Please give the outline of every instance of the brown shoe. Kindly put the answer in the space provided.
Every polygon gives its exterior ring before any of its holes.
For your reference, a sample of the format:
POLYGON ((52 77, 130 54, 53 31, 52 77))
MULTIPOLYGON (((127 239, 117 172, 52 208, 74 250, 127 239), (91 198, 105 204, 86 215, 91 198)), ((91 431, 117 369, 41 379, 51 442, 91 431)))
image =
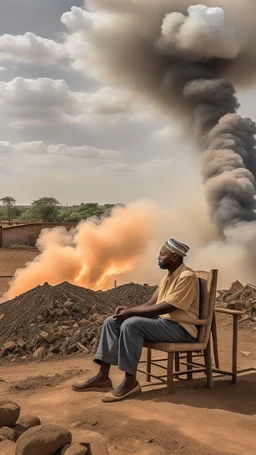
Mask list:
POLYGON ((72 389, 77 392, 92 391, 97 391, 108 392, 112 390, 113 388, 112 381, 109 379, 101 383, 100 381, 94 384, 88 384, 88 381, 85 381, 80 383, 76 383, 72 385, 72 389))

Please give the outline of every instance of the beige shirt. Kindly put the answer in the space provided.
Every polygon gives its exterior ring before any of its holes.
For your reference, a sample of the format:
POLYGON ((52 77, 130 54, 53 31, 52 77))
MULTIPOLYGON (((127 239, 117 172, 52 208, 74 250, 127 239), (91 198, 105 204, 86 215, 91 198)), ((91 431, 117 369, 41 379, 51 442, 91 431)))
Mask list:
POLYGON ((158 293, 157 304, 166 302, 178 309, 161 316, 163 318, 169 319, 180 324, 183 328, 195 338, 197 338, 198 332, 196 326, 183 323, 181 322, 197 319, 199 318, 199 282, 196 273, 191 269, 183 264, 171 275, 167 271, 167 273, 160 282, 158 288, 158 293))

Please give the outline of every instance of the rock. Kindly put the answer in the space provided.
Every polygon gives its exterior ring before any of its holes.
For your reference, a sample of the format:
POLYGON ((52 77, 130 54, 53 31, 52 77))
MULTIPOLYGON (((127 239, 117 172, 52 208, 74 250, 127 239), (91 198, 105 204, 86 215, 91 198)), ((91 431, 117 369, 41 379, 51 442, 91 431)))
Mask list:
POLYGON ((17 442, 15 455, 53 455, 62 447, 66 445, 71 443, 72 437, 71 433, 66 429, 56 425, 49 424, 45 424, 30 429, 21 435, 17 442))
POLYGON ((53 335, 48 333, 44 331, 40 332, 39 336, 48 342, 48 343, 52 343, 54 341, 54 337, 53 335))
POLYGON ((8 342, 4 343, 3 348, 6 350, 10 350, 10 351, 15 349, 17 347, 17 343, 13 341, 8 342))
POLYGON ((11 428, 4 426, 0 428, 0 436, 4 436, 5 438, 9 440, 14 441, 14 430, 11 428))
POLYGON ((20 339, 17 341, 17 345, 22 348, 24 348, 26 344, 24 340, 20 339))
MULTIPOLYGON (((63 453, 63 454, 68 455, 90 455, 91 453, 88 448, 89 444, 86 445, 85 443, 81 443, 77 444, 74 444, 68 447, 63 453)), ((97 455, 97 453, 95 454, 97 455)))
POLYGON ((6 426, 10 427, 14 426, 19 417, 20 411, 20 407, 16 404, 12 402, 4 401, 6 402, 0 402, 0 427, 6 426))
POLYGON ((251 354, 251 352, 247 351, 241 351, 241 354, 246 357, 250 356, 251 354))
POLYGON ((45 350, 44 346, 40 346, 42 347, 37 348, 35 352, 34 350, 33 357, 42 357, 44 355, 45 351, 45 350))
POLYGON ((40 419, 36 416, 29 416, 29 415, 20 418, 17 423, 13 428, 14 432, 14 439, 16 442, 18 438, 26 431, 31 428, 41 425, 41 423, 40 419))
POLYGON ((17 423, 17 424, 12 427, 12 428, 14 432, 14 441, 16 442, 22 434, 26 432, 29 429, 27 428, 22 425, 17 423))
POLYGON ((0 443, 5 440, 6 440, 8 439, 4 436, 0 434, 0 443))
POLYGON ((3 319, 5 315, 4 314, 0 314, 0 320, 2 320, 3 319))
POLYGON ((28 416, 22 416, 18 421, 19 424, 22 425, 28 429, 30 428, 37 427, 42 424, 39 418, 39 417, 31 415, 26 415, 28 416))
POLYGON ((82 343, 78 342, 77 345, 78 349, 84 351, 84 352, 88 352, 88 350, 82 343))
POLYGON ((69 447, 71 447, 71 445, 70 444, 63 446, 57 453, 56 451, 56 455, 64 455, 69 447))
POLYGON ((77 351, 77 347, 75 343, 74 345, 72 345, 66 348, 64 348, 65 353, 67 354, 71 354, 77 351))
POLYGON ((16 444, 12 441, 8 440, 3 440, 5 441, 0 442, 0 454, 3 455, 15 455, 16 444))

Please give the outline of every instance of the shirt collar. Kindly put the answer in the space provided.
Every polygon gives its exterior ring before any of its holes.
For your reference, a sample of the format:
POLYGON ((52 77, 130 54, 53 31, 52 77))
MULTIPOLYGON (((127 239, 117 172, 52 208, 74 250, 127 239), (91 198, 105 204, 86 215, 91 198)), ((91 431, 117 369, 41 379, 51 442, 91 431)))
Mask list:
POLYGON ((168 278, 170 279, 174 279, 180 274, 182 270, 185 266, 185 264, 183 263, 170 275, 168 271, 168 278))

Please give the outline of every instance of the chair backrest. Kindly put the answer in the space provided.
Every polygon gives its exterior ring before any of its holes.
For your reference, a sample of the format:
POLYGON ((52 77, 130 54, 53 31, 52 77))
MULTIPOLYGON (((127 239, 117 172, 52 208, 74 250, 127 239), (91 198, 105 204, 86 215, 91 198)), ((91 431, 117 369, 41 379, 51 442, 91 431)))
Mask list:
POLYGON ((198 342, 205 343, 207 344, 210 336, 214 307, 215 305, 217 286, 218 270, 211 270, 210 272, 202 271, 197 271, 196 273, 199 281, 200 297, 200 308, 199 319, 207 319, 208 323, 204 326, 199 326, 198 342))

